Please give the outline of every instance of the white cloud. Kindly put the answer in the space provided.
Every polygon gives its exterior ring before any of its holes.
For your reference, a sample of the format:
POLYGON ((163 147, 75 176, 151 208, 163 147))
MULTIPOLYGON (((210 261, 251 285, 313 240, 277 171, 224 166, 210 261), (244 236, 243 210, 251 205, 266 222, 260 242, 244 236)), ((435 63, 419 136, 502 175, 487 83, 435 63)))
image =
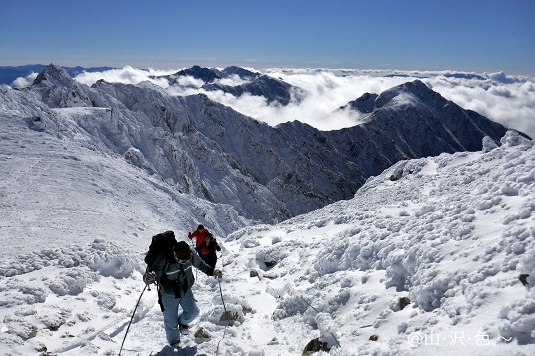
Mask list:
POLYGON ((76 76, 74 79, 82 83, 90 86, 100 79, 102 79, 108 82, 117 82, 127 84, 137 84, 144 81, 150 81, 157 85, 165 88, 169 85, 167 80, 161 78, 157 79, 153 79, 153 77, 175 73, 179 70, 155 70, 151 68, 146 70, 133 68, 129 66, 120 69, 116 69, 100 72, 85 72, 76 76))
POLYGON ((12 82, 11 86, 16 88, 20 88, 27 87, 33 84, 33 82, 37 76, 39 74, 37 73, 31 72, 28 76, 24 77, 19 77, 12 82))
POLYGON ((475 111, 484 116, 509 128, 518 130, 527 134, 531 137, 535 139, 535 82, 533 79, 524 81, 504 80, 509 84, 503 84, 500 82, 486 82, 481 84, 481 86, 475 86, 470 83, 461 83, 439 77, 426 80, 433 88, 447 99, 452 101, 464 108, 475 111))
POLYGON ((227 78, 223 78, 215 82, 221 85, 236 86, 244 84, 248 82, 249 81, 241 79, 238 75, 234 74, 227 78))
POLYGON ((201 80, 195 78, 191 76, 182 76, 177 78, 177 83, 181 86, 196 88, 200 88, 205 83, 201 80))

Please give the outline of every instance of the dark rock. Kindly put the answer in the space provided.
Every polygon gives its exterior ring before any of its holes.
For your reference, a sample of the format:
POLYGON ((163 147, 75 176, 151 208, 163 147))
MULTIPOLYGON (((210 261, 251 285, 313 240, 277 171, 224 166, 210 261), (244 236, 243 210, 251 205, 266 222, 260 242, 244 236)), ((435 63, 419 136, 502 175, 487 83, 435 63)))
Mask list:
POLYGON ((396 175, 392 174, 390 177, 391 182, 392 181, 396 181, 398 180, 402 177, 403 171, 403 170, 399 170, 401 171, 398 171, 396 175))
POLYGON ((205 332, 203 328, 201 327, 194 333, 195 338, 200 338, 207 339, 211 338, 209 334, 205 332))
POLYGON ((278 339, 275 337, 270 341, 269 340, 268 345, 278 345, 279 343, 278 339))
POLYGON ((529 284, 527 280, 527 277, 529 277, 529 274, 521 274, 519 277, 519 279, 525 287, 528 283, 529 284))
POLYGON ((402 310, 408 305, 411 303, 410 299, 407 297, 403 297, 399 299, 400 310, 402 310))
POLYGON ((234 321, 238 320, 239 316, 240 315, 236 312, 228 311, 230 312, 223 312, 219 320, 221 321, 219 322, 230 320, 230 321, 234 321), (227 317, 228 314, 228 319, 227 317))
POLYGON ((46 352, 47 350, 47 346, 42 343, 38 343, 40 344, 37 344, 34 348, 36 351, 41 352, 46 352))
POLYGON ((318 351, 330 351, 330 349, 328 346, 327 342, 323 342, 318 338, 311 340, 305 347, 302 354, 304 356, 309 356, 313 354, 318 351))
POLYGON ((377 341, 379 337, 376 335, 371 335, 369 339, 371 341, 377 341))

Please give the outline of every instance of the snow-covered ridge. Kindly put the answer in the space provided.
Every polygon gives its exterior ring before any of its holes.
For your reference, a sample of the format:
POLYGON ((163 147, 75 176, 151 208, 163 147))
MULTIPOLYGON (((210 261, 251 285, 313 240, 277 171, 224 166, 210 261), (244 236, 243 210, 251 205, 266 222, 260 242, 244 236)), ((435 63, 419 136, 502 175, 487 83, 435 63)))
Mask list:
MULTIPOLYGON (((219 262, 225 276, 221 284, 227 309, 235 313, 237 320, 229 329, 219 318, 223 311, 217 280, 200 275, 194 290, 202 315, 191 324, 192 333, 202 329, 203 336, 184 338, 184 347, 205 355, 300 355, 310 340, 317 338, 327 343, 331 355, 522 355, 532 355, 535 350, 535 175, 535 143, 510 130, 502 139, 500 147, 487 145, 484 152, 461 152, 400 162, 376 176, 369 178, 353 199, 339 202, 275 225, 248 226, 228 236, 218 238, 224 250, 219 262)), ((7 354, 34 354, 45 351, 63 355, 117 354, 133 309, 143 287, 136 265, 136 255, 105 240, 91 241, 73 248, 49 249, 15 260, 3 259, 1 281, 4 306, 0 310, 1 326, 0 343, 7 354)), ((126 348, 142 354, 166 350, 161 315, 154 292, 145 292, 127 337, 126 348)), ((76 224, 75 220, 64 220, 63 225, 76 224)))
POLYGON ((167 181, 181 194, 187 194, 219 204, 230 204, 239 214, 250 219, 274 222, 319 208, 338 200, 351 198, 368 177, 379 173, 399 160, 462 150, 480 150, 483 136, 489 136, 496 143, 506 130, 474 112, 466 111, 448 101, 419 81, 403 84, 378 96, 375 109, 366 124, 342 130, 323 132, 298 122, 282 124, 274 128, 243 115, 202 95, 177 97, 150 83, 131 85, 99 81, 90 88, 71 79, 58 67, 48 66, 31 87, 17 92, 7 92, 3 97, 5 107, 31 117, 39 117, 44 130, 68 132, 79 131, 84 142, 89 141, 100 150, 122 155, 130 162, 167 181), (72 107, 84 107, 82 115, 75 115, 72 107))

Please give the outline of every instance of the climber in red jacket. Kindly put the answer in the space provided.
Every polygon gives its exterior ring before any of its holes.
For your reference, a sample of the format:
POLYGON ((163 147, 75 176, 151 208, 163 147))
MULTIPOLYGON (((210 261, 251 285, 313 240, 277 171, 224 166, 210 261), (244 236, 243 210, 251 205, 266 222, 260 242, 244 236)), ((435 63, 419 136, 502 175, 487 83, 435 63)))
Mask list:
POLYGON ((189 239, 193 240, 193 238, 196 238, 196 245, 195 249, 199 252, 200 247, 203 242, 204 242, 205 234, 210 232, 201 224, 199 224, 197 229, 192 234, 191 232, 188 236, 189 239))

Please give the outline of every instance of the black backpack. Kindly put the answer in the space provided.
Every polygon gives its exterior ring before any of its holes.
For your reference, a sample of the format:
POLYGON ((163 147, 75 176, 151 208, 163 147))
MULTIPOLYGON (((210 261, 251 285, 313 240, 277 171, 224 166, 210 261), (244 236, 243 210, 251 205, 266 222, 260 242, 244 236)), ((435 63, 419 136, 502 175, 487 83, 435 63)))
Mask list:
POLYGON ((172 260, 173 249, 177 242, 173 231, 170 230, 165 232, 158 234, 152 237, 152 241, 150 245, 149 250, 146 255, 144 260, 148 267, 152 266, 155 261, 160 253, 164 253, 167 261, 172 260))

